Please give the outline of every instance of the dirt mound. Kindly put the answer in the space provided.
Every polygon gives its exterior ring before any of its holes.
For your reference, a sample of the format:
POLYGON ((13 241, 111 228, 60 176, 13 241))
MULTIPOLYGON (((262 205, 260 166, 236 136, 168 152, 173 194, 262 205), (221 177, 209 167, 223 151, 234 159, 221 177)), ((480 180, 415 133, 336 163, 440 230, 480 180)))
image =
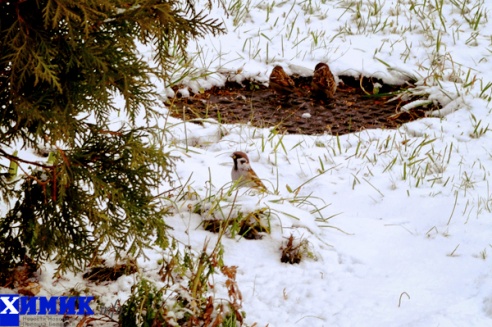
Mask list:
MULTIPOLYGON (((327 133, 335 135, 340 135, 358 131, 369 128, 378 128, 393 129, 406 122, 414 120, 424 116, 424 110, 413 110, 409 113, 401 113, 396 110, 406 103, 400 100, 388 102, 399 92, 410 85, 401 86, 387 85, 376 79, 365 78, 358 80, 352 77, 342 76, 334 99, 329 101, 316 99, 306 96, 291 95, 286 97, 278 96, 270 89, 254 82, 246 81, 241 85, 230 81, 222 88, 215 87, 202 93, 185 98, 179 97, 170 100, 168 104, 172 115, 178 118, 192 119, 201 118, 213 118, 222 123, 250 123, 254 126, 261 127, 275 127, 281 132, 292 134, 309 134, 313 135, 327 133), (374 92, 374 85, 379 85, 379 92, 374 92)), ((293 77, 297 86, 307 94, 311 77, 293 77)))

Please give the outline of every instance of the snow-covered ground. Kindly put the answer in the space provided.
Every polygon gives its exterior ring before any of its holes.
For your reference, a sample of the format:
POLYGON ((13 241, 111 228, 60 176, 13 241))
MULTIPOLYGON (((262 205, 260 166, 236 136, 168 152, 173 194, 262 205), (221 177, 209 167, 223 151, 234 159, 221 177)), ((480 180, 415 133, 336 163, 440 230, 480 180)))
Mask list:
MULTIPOLYGON (((337 1, 269 2, 252 0, 234 15, 224 19, 229 34, 199 41, 196 65, 210 71, 229 72, 229 79, 252 78, 266 82, 273 65, 280 64, 290 73, 310 74, 317 62, 326 61, 336 75, 376 76, 389 83, 399 83, 412 76, 419 80, 420 91, 444 106, 442 112, 405 125, 397 130, 369 130, 342 136, 273 135, 268 129, 256 130, 250 127, 207 124, 202 127, 186 124, 189 151, 181 155, 184 161, 176 172, 184 181, 192 174, 193 188, 204 197, 211 180, 215 190, 229 181, 230 154, 238 149, 247 152, 257 173, 279 195, 259 196, 242 195, 238 201, 271 208, 275 213, 272 223, 272 233, 261 240, 223 239, 226 265, 238 265, 238 283, 242 293, 248 323, 269 326, 488 326, 492 324, 492 267, 489 255, 492 250, 492 192, 489 182, 492 169, 492 142, 490 105, 492 74, 492 24, 489 20, 491 2, 337 1), (305 258, 298 266, 280 263, 280 248, 291 234, 307 240, 316 258, 305 258), (300 204, 286 186, 292 190, 303 184, 297 197, 308 196, 315 207, 300 204), (289 199, 281 204, 274 200, 279 198, 289 199), (324 206, 320 213, 309 213, 324 206), (331 219, 320 222, 320 215, 331 219)), ((215 237, 199 228, 200 216, 183 212, 169 220, 178 239, 200 249, 205 238, 215 237)), ((224 82, 223 75, 214 74, 205 79, 192 80, 189 84, 195 90, 224 82)), ((184 148, 184 124, 177 123, 170 133, 173 140, 184 148)))
MULTIPOLYGON (((418 91, 444 106, 442 112, 430 113, 430 117, 406 124, 397 130, 369 130, 342 136, 278 135, 269 130, 242 125, 222 125, 212 121, 200 126, 168 117, 166 124, 167 149, 183 160, 177 163, 176 175, 181 183, 188 182, 190 192, 196 192, 195 197, 175 202, 175 214, 167 219, 173 237, 199 252, 207 238, 214 247, 218 235, 205 231, 200 225, 202 217, 190 211, 188 206, 230 187, 231 153, 237 150, 248 153, 255 171, 274 194, 254 194, 241 190, 237 196, 225 197, 224 208, 250 212, 264 207, 270 211, 271 232, 260 240, 226 237, 222 238, 225 265, 238 267, 237 280, 248 325, 268 326, 492 326, 492 267, 489 255, 492 251, 492 190, 489 182, 492 169, 492 142, 490 104, 492 93, 492 30, 490 1, 347 1, 242 1, 225 0, 230 16, 216 7, 210 14, 223 20, 228 33, 217 37, 209 36, 188 46, 196 68, 194 74, 209 73, 205 78, 188 76, 184 81, 194 91, 225 83, 226 78, 239 81, 248 78, 267 83, 269 74, 278 63, 289 73, 309 75, 318 61, 328 62, 335 75, 375 76, 389 83, 402 83, 411 76, 418 80, 418 91), (290 235, 307 242, 310 255, 295 265, 280 263, 281 249, 290 235)), ((93 293, 109 304, 117 298, 126 300, 136 276, 125 276, 109 286, 89 286, 93 293)), ((49 266, 41 279, 44 294, 55 294, 84 282, 78 277, 52 282, 49 266)), ((160 267, 156 260, 163 256, 149 250, 150 260, 139 259, 142 271, 151 277, 160 267)))

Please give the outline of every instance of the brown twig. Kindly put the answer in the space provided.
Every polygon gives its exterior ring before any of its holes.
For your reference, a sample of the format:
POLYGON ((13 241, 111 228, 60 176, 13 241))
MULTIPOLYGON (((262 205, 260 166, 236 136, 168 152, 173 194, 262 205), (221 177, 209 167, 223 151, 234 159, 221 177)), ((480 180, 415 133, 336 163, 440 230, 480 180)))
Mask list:
MULTIPOLYGON (((51 171, 53 184, 52 187, 52 198, 55 203, 57 198, 56 193, 57 186, 56 175, 56 166, 52 165, 47 165, 32 161, 20 158, 20 157, 9 154, 0 148, 0 154, 6 158, 17 163, 21 162, 24 163, 33 165, 51 171)), ((44 191, 46 191, 46 187, 47 181, 42 181, 34 176, 29 174, 19 165, 18 167, 23 171, 26 176, 35 180, 42 186, 44 191)), ((65 161, 66 157, 61 149, 58 149, 65 161)))
POLYGON ((1 155, 10 160, 17 162, 17 163, 20 162, 33 165, 36 166, 48 169, 54 169, 54 167, 36 162, 20 158, 20 157, 9 154, 3 150, 1 148, 0 150, 0 155, 1 155))

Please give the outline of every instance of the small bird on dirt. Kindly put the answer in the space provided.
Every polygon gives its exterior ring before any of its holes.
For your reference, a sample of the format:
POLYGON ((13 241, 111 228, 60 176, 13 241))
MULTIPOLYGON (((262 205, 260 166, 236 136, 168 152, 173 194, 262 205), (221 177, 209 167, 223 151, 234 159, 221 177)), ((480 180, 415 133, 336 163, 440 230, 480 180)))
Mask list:
POLYGON ((277 65, 274 68, 270 75, 269 80, 269 85, 277 94, 282 95, 289 95, 293 93, 300 93, 296 88, 295 84, 291 77, 287 75, 287 74, 282 67, 277 65))
POLYGON ((249 159, 245 152, 238 151, 233 153, 231 157, 234 164, 231 173, 231 177, 233 182, 238 182, 239 186, 252 187, 264 191, 268 190, 251 167, 249 159))
POLYGON ((311 93, 313 97, 324 99, 332 99, 334 96, 337 88, 337 84, 331 71, 328 65, 324 63, 318 63, 315 68, 313 77, 311 85, 311 93))

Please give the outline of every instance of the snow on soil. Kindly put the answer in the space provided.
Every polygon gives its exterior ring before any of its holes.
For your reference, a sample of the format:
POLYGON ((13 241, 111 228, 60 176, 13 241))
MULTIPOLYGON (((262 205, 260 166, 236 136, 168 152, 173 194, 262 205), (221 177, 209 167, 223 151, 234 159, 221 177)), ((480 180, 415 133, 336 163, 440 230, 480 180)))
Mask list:
MULTIPOLYGON (((282 64, 288 73, 310 74, 317 62, 326 61, 336 75, 375 76, 389 83, 401 83, 412 75, 419 80, 420 90, 445 106, 441 113, 407 124, 396 130, 369 130, 342 136, 276 135, 267 129, 258 129, 243 125, 221 125, 212 121, 199 125, 168 118, 166 135, 171 152, 183 159, 177 164, 176 175, 183 184, 190 177, 190 186, 202 199, 211 193, 216 194, 230 183, 231 153, 239 150, 248 153, 254 169, 271 191, 278 190, 277 194, 257 194, 241 190, 235 204, 244 211, 270 208, 272 232, 261 239, 223 238, 225 264, 238 267, 237 281, 243 296, 243 307, 248 325, 271 326, 488 326, 492 324, 492 267, 489 255, 492 250, 492 192, 489 182, 492 169, 492 142, 490 104, 479 96, 490 96, 490 89, 481 94, 485 86, 492 81, 492 25, 489 21, 490 1, 465 5, 463 10, 446 1, 440 11, 433 5, 404 0, 385 2, 314 1, 273 3, 253 0, 246 3, 248 10, 231 10, 234 14, 226 17, 221 9, 214 9, 210 14, 223 20, 228 33, 217 37, 208 36, 189 47, 197 72, 214 72, 204 78, 189 76, 185 81, 193 92, 232 80, 251 78, 266 83, 273 65, 282 64), (280 248, 291 234, 308 241, 311 254, 296 265, 280 263, 280 248), (480 8, 484 14, 476 30, 463 17, 472 18, 480 8), (300 204, 301 197, 309 197, 309 203, 300 204), (289 192, 302 185, 297 195, 289 192)), ((175 214, 167 219, 174 237, 199 252, 207 238, 212 246, 218 235, 202 230, 200 216, 187 209, 187 202, 178 202, 175 214)), ((110 285, 89 287, 104 301, 126 300, 136 276, 125 276, 110 285)), ((83 281, 76 276, 53 284, 49 264, 41 280, 44 294, 56 294, 83 281)), ((162 257, 159 250, 147 252, 151 260, 138 259, 143 271, 151 277, 159 268, 156 261, 162 257)), ((174 92, 158 85, 167 95, 174 92)))

